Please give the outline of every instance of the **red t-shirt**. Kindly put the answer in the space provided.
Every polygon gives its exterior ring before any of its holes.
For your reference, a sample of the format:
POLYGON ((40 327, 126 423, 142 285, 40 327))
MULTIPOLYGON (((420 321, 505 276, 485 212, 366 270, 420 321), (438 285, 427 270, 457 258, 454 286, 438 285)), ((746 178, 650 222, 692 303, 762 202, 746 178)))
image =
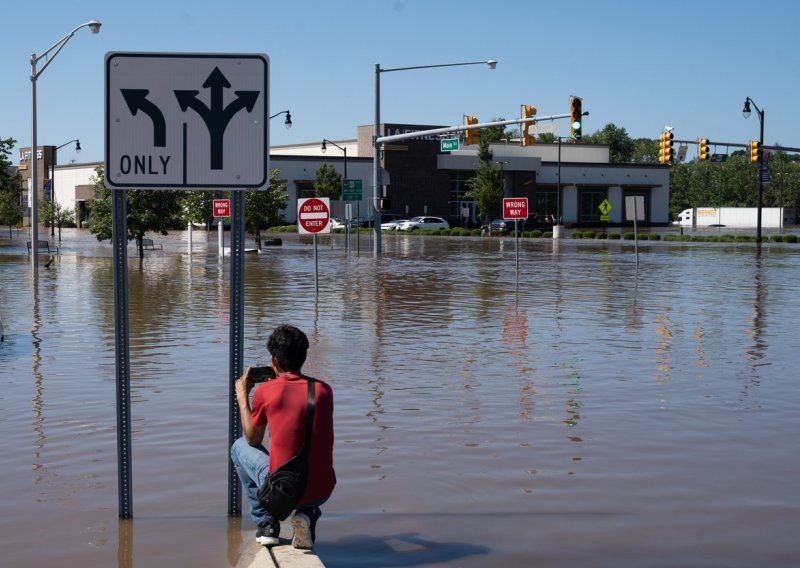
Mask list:
MULTIPOLYGON (((298 375, 286 374, 256 386, 252 402, 252 418, 255 425, 267 425, 269 430, 269 473, 273 471, 296 455, 300 451, 305 435, 305 424, 308 396, 307 381, 298 375)), ((327 383, 317 380, 315 384, 315 409, 309 458, 309 476, 305 492, 300 504, 310 503, 327 497, 331 494, 336 482, 332 456, 333 448, 333 391, 327 383)))

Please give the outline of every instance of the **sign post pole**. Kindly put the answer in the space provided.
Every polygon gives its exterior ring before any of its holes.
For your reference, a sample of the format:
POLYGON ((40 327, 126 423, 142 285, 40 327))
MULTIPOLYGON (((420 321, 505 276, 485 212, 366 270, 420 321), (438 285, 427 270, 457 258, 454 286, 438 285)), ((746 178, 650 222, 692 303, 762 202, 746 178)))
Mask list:
POLYGON ((515 244, 515 269, 518 275, 519 267, 519 241, 518 220, 526 220, 528 217, 528 198, 522 197, 515 198, 503 198, 503 216, 504 220, 514 220, 515 244))
POLYGON ((298 210, 298 233, 303 234, 313 234, 315 271, 315 294, 318 294, 318 259, 317 234, 324 233, 330 233, 330 198, 302 198, 298 200, 297 212, 298 210))

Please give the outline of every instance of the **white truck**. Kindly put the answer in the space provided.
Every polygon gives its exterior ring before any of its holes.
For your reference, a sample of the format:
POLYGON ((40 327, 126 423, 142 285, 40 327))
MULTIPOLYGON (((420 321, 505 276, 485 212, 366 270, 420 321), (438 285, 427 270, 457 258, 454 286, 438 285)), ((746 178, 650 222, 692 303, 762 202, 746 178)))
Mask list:
MULTIPOLYGON (((683 210, 673 224, 689 227, 718 227, 741 228, 757 228, 757 207, 698 207, 683 210)), ((762 228, 781 228, 795 223, 795 214, 793 209, 777 207, 762 207, 762 213, 761 224, 762 228)))

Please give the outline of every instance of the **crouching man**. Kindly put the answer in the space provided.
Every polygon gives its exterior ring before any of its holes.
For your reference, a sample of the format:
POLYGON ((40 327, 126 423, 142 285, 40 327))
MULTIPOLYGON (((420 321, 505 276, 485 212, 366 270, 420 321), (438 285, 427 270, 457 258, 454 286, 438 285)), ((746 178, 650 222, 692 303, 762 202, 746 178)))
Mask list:
MULTIPOLYGON (((251 516, 257 525, 256 539, 263 545, 269 546, 279 544, 280 524, 261 504, 258 493, 267 475, 292 458, 301 450, 305 436, 305 424, 308 396, 308 378, 300 371, 305 362, 309 343, 305 334, 297 328, 289 325, 280 325, 272 333, 266 343, 276 377, 256 386, 250 402, 250 393, 254 385, 250 367, 236 382, 235 387, 243 434, 231 447, 231 457, 249 503, 251 516), (263 444, 267 428, 269 429, 269 447, 265 448, 263 444)), ((314 380, 316 399, 308 460, 308 478, 305 491, 291 519, 293 531, 292 545, 296 548, 312 549, 315 538, 316 523, 321 514, 320 507, 330 497, 336 482, 332 456, 334 436, 333 429, 333 396, 331 387, 323 381, 314 380)))

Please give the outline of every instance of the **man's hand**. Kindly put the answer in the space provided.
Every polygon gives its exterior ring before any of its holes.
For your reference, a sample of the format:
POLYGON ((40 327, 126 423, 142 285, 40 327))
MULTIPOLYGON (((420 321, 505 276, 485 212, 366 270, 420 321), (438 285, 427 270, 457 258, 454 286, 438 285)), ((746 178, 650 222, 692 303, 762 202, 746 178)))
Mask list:
POLYGON ((235 383, 235 389, 237 400, 240 406, 249 406, 249 394, 252 389, 253 383, 250 374, 250 367, 248 367, 244 373, 235 383))

